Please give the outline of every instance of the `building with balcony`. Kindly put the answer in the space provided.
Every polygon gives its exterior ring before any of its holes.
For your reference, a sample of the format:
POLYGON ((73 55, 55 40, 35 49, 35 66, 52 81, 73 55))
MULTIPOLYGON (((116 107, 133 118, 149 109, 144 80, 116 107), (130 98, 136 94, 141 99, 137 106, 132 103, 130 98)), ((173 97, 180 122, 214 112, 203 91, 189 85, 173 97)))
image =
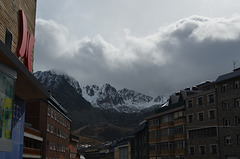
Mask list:
POLYGON ((158 110, 157 110, 156 114, 150 116, 146 118, 149 123, 149 159, 185 159, 187 154, 186 139, 186 128, 185 105, 185 100, 187 96, 192 91, 188 90, 183 90, 178 93, 176 93, 170 96, 169 101, 158 110))
POLYGON ((65 159, 69 159, 70 155, 69 149, 70 131, 70 124, 71 120, 67 117, 67 111, 51 96, 49 99, 30 102, 27 103, 26 108, 26 119, 25 117, 26 122, 31 123, 33 128, 37 129, 41 132, 43 139, 42 153, 42 157, 45 159, 60 159, 64 158, 65 159))
POLYGON ((31 124, 25 123, 24 130, 24 137, 23 154, 23 159, 40 158, 40 159, 42 158, 41 153, 42 143, 43 139, 41 135, 40 131, 32 128, 31 124))

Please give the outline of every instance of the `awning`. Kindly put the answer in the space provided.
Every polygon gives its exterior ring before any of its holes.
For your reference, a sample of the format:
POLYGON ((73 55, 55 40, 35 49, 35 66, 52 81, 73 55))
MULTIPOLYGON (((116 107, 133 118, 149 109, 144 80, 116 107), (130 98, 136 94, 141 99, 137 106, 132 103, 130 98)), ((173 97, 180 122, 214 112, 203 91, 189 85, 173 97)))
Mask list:
POLYGON ((28 70, 19 60, 4 43, 0 40, 0 61, 13 69, 17 72, 17 77, 15 91, 15 95, 16 95, 23 100, 27 102, 41 99, 49 98, 51 96, 50 95, 45 87, 34 77, 32 73, 28 71, 28 70))

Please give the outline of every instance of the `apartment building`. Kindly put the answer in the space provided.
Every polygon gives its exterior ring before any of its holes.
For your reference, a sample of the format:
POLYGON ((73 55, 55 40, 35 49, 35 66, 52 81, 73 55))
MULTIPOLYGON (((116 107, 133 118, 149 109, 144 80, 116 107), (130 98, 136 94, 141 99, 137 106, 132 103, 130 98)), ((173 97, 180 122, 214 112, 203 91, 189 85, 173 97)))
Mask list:
POLYGON ((69 159, 70 155, 69 149, 70 131, 70 124, 71 120, 67 117, 67 112, 52 96, 47 100, 43 100, 31 102, 28 103, 26 107, 26 122, 31 123, 33 128, 39 129, 42 134, 43 139, 42 154, 43 159, 59 159, 63 158, 65 159, 69 159))
POLYGON ((170 96, 168 104, 164 105, 153 115, 146 118, 149 122, 149 159, 185 159, 187 154, 186 139, 186 128, 185 105, 185 99, 187 95, 192 92, 189 90, 184 90, 170 96))
POLYGON ((193 88, 196 90, 186 98, 186 113, 187 123, 186 125, 187 131, 188 158, 191 159, 199 158, 210 159, 218 159, 219 157, 218 129, 217 107, 216 98, 215 87, 215 83, 207 81, 193 88))
POLYGON ((134 133, 134 156, 132 156, 132 159, 148 159, 149 157, 149 151, 148 147, 149 139, 148 122, 146 120, 142 122, 141 122, 137 128, 136 129, 134 133))
POLYGON ((24 137, 23 154, 23 159, 40 158, 42 158, 41 154, 41 150, 43 138, 41 136, 41 132, 38 130, 32 128, 31 124, 27 123, 25 123, 24 130, 24 137))
POLYGON ((217 116, 219 124, 218 133, 219 139, 218 137, 219 145, 219 159, 240 159, 240 69, 235 69, 233 72, 222 75, 218 77, 216 81, 217 108, 218 112, 217 111, 217 116))

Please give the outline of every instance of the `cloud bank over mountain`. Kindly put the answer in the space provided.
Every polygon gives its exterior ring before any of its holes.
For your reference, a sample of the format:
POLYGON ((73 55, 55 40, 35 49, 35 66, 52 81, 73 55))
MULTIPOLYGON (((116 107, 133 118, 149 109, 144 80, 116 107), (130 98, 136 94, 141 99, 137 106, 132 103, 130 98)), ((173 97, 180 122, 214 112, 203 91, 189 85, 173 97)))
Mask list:
POLYGON ((218 75, 230 72, 233 68, 232 62, 240 59, 240 16, 237 15, 230 18, 211 18, 199 16, 193 16, 182 19, 162 27, 156 32, 144 37, 134 36, 134 31, 126 28, 124 30, 125 34, 119 37, 121 43, 115 43, 105 40, 101 33, 92 37, 79 37, 72 35, 65 26, 52 20, 37 19, 36 34, 34 70, 47 70, 51 69, 63 71, 77 79, 82 85, 110 83, 115 86, 121 88, 127 87, 149 95, 169 94, 173 92, 198 83, 204 80, 215 80, 218 75))

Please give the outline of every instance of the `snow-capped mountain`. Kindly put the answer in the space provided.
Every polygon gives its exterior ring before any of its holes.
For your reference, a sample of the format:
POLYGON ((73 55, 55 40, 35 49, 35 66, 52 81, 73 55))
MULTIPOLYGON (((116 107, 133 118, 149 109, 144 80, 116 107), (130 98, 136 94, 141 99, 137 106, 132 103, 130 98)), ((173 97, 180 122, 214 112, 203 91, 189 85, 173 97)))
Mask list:
POLYGON ((118 90, 109 84, 97 85, 88 85, 84 87, 80 87, 79 83, 74 79, 68 76, 63 74, 59 75, 55 73, 50 71, 47 71, 43 72, 39 71, 33 74, 42 83, 43 83, 46 88, 54 88, 54 89, 61 86, 62 79, 63 80, 64 80, 75 89, 78 94, 80 95, 94 107, 97 108, 110 110, 114 110, 120 112, 131 113, 138 112, 147 108, 150 108, 151 106, 162 105, 166 100, 167 99, 163 96, 159 96, 155 99, 151 97, 137 92, 133 90, 130 90, 125 88, 121 90, 118 90))
POLYGON ((52 87, 55 88, 59 87, 62 81, 62 80, 66 80, 80 95, 81 93, 81 89, 79 84, 76 80, 71 77, 67 76, 69 75, 61 74, 57 74, 51 71, 47 71, 41 72, 43 71, 38 71, 34 73, 34 76, 42 83, 43 83, 46 88, 52 87))

